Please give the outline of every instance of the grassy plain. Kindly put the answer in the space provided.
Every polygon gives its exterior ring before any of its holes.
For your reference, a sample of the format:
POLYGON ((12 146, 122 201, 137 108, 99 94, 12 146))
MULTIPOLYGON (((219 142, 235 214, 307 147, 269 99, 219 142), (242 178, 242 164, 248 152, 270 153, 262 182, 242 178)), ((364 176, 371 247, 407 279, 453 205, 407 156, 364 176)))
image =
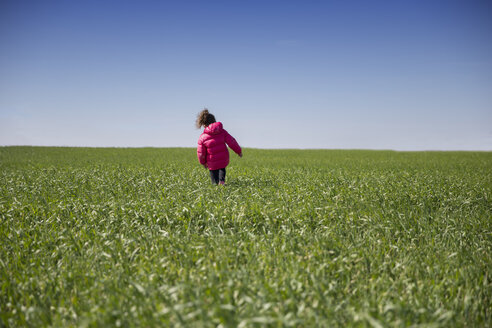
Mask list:
POLYGON ((410 152, 323 150, 245 150, 243 160, 234 155, 227 170, 227 187, 211 186, 207 172, 198 165, 194 149, 118 149, 3 147, 0 151, 0 326, 223 326, 227 327, 332 326, 490 326, 492 322, 492 152, 410 152))

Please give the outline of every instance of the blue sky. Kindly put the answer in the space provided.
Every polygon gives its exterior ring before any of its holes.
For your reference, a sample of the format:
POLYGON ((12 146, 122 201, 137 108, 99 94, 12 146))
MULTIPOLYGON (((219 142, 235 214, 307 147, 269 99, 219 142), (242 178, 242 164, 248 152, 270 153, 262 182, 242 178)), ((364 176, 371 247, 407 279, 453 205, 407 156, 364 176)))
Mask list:
POLYGON ((243 146, 263 148, 355 148, 411 150, 492 150, 492 2, 469 0, 417 1, 134 1, 24 1, 4 0, 0 5, 0 145, 112 146, 125 147, 194 147, 200 132, 193 127, 196 114, 205 106, 243 146))

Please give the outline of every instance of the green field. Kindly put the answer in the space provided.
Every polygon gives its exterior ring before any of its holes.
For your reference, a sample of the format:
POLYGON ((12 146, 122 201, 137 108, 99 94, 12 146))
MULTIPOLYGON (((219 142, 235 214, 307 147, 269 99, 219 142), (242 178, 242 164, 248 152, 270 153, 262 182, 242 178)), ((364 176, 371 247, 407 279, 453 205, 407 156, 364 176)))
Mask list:
POLYGON ((328 150, 267 150, 245 149, 243 160, 232 154, 225 187, 211 185, 207 171, 198 164, 194 149, 111 149, 19 147, 0 147, 0 326, 141 326, 307 327, 322 326, 424 326, 429 327, 472 326, 492 326, 492 152, 409 152, 328 150))

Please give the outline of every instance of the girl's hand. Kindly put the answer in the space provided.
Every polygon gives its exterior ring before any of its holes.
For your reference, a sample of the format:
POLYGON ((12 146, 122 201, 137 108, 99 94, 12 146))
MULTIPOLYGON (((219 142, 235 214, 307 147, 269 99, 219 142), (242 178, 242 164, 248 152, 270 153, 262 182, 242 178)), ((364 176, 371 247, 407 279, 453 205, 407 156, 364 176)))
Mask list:
POLYGON ((206 163, 201 165, 206 169, 208 169, 208 167, 206 163))
POLYGON ((241 158, 243 157, 242 151, 238 156, 241 158))

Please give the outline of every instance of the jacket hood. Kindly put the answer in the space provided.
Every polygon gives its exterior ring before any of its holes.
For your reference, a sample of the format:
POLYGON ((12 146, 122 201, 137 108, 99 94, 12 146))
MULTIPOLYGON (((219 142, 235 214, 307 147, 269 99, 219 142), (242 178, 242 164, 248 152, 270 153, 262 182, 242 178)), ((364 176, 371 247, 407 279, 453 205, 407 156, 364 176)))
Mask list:
POLYGON ((206 133, 212 135, 218 134, 222 132, 223 130, 223 126, 221 122, 216 122, 209 125, 204 129, 204 133, 206 133))

